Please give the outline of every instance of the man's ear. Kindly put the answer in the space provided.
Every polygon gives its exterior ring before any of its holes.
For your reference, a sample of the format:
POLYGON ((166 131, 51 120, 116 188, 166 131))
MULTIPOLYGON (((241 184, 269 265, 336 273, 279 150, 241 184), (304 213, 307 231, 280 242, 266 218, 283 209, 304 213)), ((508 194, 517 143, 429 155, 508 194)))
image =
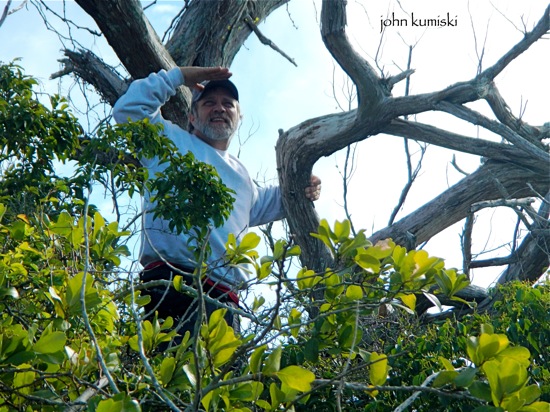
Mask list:
POLYGON ((191 124, 195 122, 196 118, 196 116, 192 113, 194 112, 189 112, 188 116, 188 120, 191 124))

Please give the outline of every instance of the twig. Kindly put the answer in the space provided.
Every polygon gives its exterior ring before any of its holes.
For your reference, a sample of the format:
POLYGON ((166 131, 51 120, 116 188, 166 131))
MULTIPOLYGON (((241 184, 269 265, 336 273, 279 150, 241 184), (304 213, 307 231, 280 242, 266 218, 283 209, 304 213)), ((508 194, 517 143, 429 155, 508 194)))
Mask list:
POLYGON ((472 234, 474 222, 474 214, 470 214, 466 217, 463 231, 461 235, 461 239, 463 254, 463 273, 469 276, 469 272, 472 259, 472 253, 471 249, 472 245, 472 234))
POLYGON ((12 0, 8 0, 1 17, 0 18, 0 25, 1 27, 8 15, 10 15, 20 10, 27 4, 28 0, 24 0, 21 4, 10 11, 9 9, 10 3, 11 5, 12 0))
MULTIPOLYGON (((457 399, 466 399, 482 403, 485 401, 472 396, 465 392, 449 392, 434 388, 423 386, 370 386, 365 384, 353 382, 345 382, 345 387, 354 391, 364 391, 369 392, 378 391, 412 392, 429 393, 437 395, 457 399)), ((326 379, 317 379, 312 383, 325 386, 334 383, 332 380, 326 379)))
POLYGON ((460 173, 465 176, 466 176, 470 175, 460 167, 457 163, 455 154, 453 154, 451 165, 460 173))
POLYGON ((475 125, 479 125, 490 131, 500 136, 534 158, 547 164, 550 158, 547 152, 525 139, 514 131, 501 123, 490 119, 477 112, 462 105, 458 105, 443 101, 437 104, 438 109, 453 115, 461 119, 469 122, 475 125))
POLYGON ((12 0, 8 0, 3 12, 1 16, 0 17, 0 27, 3 24, 8 14, 10 5, 11 5, 12 0))
POLYGON ((85 408, 85 403, 92 397, 96 395, 100 389, 104 388, 108 383, 108 379, 105 377, 101 377, 97 384, 93 387, 89 387, 76 399, 71 403, 76 403, 64 410, 64 412, 76 412, 81 409, 85 408), (84 403, 84 405, 74 405, 77 403, 84 403))
POLYGON ((489 208, 505 206, 506 207, 523 207, 530 206, 535 200, 532 198, 523 198, 521 199, 500 199, 484 201, 475 203, 471 205, 471 212, 476 212, 484 208, 489 208))
MULTIPOLYGON (((136 323, 136 331, 138 339, 138 351, 140 358, 147 373, 149 377, 159 396, 163 399, 167 406, 169 406, 172 411, 181 412, 181 411, 164 392, 164 391, 155 375, 154 371, 145 353, 143 343, 143 333, 142 322, 140 316, 137 311, 135 303, 133 299, 134 294, 132 289, 131 297, 132 296, 131 312, 133 316, 136 323)), ((130 282, 131 288, 133 287, 133 282, 130 282)))
POLYGON ((268 46, 280 54, 296 67, 298 66, 295 61, 285 53, 276 45, 262 33, 257 26, 252 20, 251 17, 245 17, 244 21, 248 26, 256 35, 261 43, 268 46))
POLYGON ((342 412, 341 405, 341 399, 344 388, 345 382, 345 378, 350 368, 352 358, 351 354, 354 353, 357 342, 360 316, 359 315, 359 301, 357 301, 355 312, 355 324, 352 344, 349 351, 350 353, 345 364, 341 374, 342 378, 338 387, 337 394, 337 407, 339 412, 342 412))
POLYGON ((111 389, 116 395, 120 392, 114 380, 109 371, 108 367, 102 354, 101 349, 89 320, 86 305, 86 285, 89 274, 90 256, 90 250, 89 237, 87 225, 89 202, 90 195, 92 190, 91 185, 88 188, 88 195, 85 201, 83 217, 83 232, 85 251, 85 257, 83 271, 82 285, 80 291, 80 302, 82 306, 82 313, 83 321, 92 341, 96 351, 96 357, 101 367, 102 372, 108 380, 111 389))

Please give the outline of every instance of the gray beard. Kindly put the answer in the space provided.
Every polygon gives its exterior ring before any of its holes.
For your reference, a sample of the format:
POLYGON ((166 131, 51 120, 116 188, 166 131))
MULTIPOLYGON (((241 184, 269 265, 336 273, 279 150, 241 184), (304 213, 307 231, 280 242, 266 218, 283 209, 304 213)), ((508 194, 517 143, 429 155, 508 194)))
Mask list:
POLYGON ((194 128, 201 132, 205 136, 210 139, 214 141, 226 141, 231 139, 236 132, 236 128, 230 124, 219 125, 217 126, 213 126, 207 122, 203 122, 197 119, 195 123, 194 128))

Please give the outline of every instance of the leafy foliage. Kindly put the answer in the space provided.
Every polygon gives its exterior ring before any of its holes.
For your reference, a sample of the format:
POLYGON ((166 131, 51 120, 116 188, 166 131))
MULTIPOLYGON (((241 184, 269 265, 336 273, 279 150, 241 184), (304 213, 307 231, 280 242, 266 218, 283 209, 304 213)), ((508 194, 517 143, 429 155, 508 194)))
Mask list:
POLYGON ((125 243, 131 232, 120 229, 118 222, 109 222, 90 206, 78 185, 112 182, 123 192, 157 191, 158 213, 174 222, 176 230, 187 230, 198 222, 202 225, 220 224, 230 211, 231 199, 215 172, 189 156, 175 158, 171 147, 154 126, 146 122, 100 129, 94 139, 83 135, 75 119, 58 104, 47 110, 31 96, 32 82, 14 65, 3 67, 1 108, 18 101, 24 118, 50 125, 44 129, 23 127, 6 115, 0 124, 4 161, 15 161, 0 185, 7 194, 16 183, 10 171, 19 170, 21 188, 29 189, 35 202, 25 213, 0 203, 0 411, 17 410, 53 411, 78 406, 90 411, 191 410, 220 411, 251 411, 306 410, 387 411, 405 404, 417 410, 548 411, 549 374, 547 370, 550 302, 547 286, 512 285, 498 292, 505 296, 494 315, 480 314, 425 326, 415 313, 417 296, 425 296, 437 306, 441 293, 452 298, 469 283, 465 276, 445 267, 443 260, 415 250, 409 251, 389 240, 370 245, 362 231, 352 237, 349 222, 336 222, 333 228, 324 220, 315 236, 326 244, 337 258, 337 267, 317 273, 302 267, 290 278, 287 261, 300 254, 300 249, 286 240, 273 241, 271 255, 261 257, 256 249, 261 238, 250 232, 239 242, 231 235, 226 245, 229 264, 249 264, 260 282, 277 289, 275 303, 257 297, 251 311, 240 313, 251 321, 248 330, 237 334, 223 319, 228 307, 221 307, 198 325, 199 334, 179 336, 173 318, 143 320, 141 307, 148 302, 121 262, 130 253, 125 243), (138 165, 136 152, 157 157, 175 167, 156 180, 138 165), (70 179, 58 179, 54 174, 53 159, 77 161, 76 172, 70 179), (36 144, 34 149, 24 152, 10 137, 36 144), (58 194, 63 186, 72 185, 61 205, 58 194), (98 158, 97 153, 107 153, 109 164, 98 158), (42 166, 34 164, 38 156, 45 156, 42 166), (49 184, 49 197, 40 191, 49 184))

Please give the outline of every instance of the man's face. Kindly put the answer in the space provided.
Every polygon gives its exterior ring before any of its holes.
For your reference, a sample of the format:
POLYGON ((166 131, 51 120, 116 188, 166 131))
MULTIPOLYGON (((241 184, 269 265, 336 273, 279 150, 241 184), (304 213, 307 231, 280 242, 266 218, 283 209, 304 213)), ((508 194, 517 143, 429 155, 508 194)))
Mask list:
POLYGON ((196 104, 196 109, 190 115, 190 121, 194 128, 194 133, 203 140, 219 149, 224 147, 217 147, 224 143, 228 146, 231 139, 237 130, 240 114, 238 101, 234 99, 228 91, 222 88, 218 88, 208 91, 196 104))

